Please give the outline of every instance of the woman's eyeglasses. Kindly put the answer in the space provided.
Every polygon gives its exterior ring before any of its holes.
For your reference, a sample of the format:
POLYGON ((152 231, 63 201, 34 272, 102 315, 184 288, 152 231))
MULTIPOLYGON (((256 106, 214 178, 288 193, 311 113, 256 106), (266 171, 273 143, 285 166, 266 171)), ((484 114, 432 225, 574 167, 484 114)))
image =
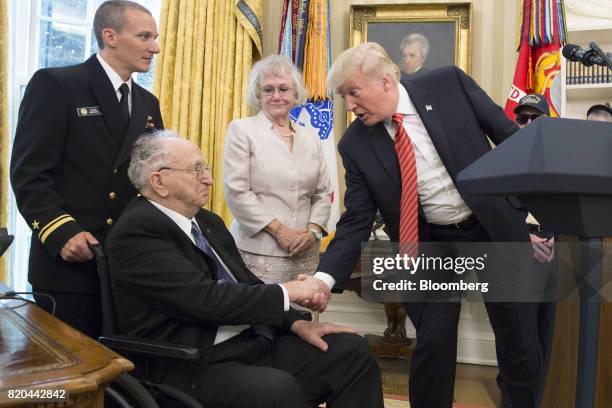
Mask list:
POLYGON ((267 97, 273 96, 276 91, 282 96, 284 96, 288 94, 294 88, 290 87, 286 87, 282 86, 278 88, 270 87, 266 87, 260 88, 261 94, 267 97))

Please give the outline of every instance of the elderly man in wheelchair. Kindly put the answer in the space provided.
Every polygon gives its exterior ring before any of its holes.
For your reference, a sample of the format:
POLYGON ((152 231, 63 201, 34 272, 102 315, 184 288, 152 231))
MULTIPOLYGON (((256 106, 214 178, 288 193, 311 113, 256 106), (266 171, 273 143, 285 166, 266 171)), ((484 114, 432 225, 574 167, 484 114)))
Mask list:
POLYGON ((310 321, 310 315, 290 308, 291 301, 302 305, 315 304, 319 298, 327 295, 311 277, 301 276, 298 280, 281 284, 264 284, 249 271, 242 261, 230 233, 217 215, 201 208, 206 204, 213 179, 199 149, 173 132, 166 131, 141 137, 134 147, 128 175, 141 195, 130 203, 114 227, 106 242, 110 280, 101 286, 110 288, 112 311, 115 329, 105 328, 106 334, 121 335, 100 339, 110 346, 129 355, 130 339, 138 337, 143 344, 132 348, 140 350, 147 347, 162 355, 144 357, 146 364, 137 364, 137 376, 151 384, 176 388, 206 407, 312 407, 324 402, 330 407, 383 407, 380 372, 366 342, 351 329, 332 324, 310 321))

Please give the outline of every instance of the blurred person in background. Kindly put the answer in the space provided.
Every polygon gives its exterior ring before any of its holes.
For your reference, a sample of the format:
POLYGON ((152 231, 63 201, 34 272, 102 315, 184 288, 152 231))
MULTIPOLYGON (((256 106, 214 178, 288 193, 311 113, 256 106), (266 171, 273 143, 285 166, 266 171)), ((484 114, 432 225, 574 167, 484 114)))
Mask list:
POLYGON ((612 109, 607 101, 605 104, 597 104, 590 107, 587 112, 587 120, 599 121, 608 122, 612 122, 612 109))

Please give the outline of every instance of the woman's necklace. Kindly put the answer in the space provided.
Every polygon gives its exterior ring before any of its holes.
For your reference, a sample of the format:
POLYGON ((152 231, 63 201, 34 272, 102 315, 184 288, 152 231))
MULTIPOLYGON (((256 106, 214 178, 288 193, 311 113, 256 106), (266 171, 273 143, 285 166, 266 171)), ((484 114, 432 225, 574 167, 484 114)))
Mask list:
POLYGON ((275 123, 274 122, 273 128, 278 135, 282 137, 287 138, 292 137, 294 132, 291 128, 290 125, 288 129, 286 129, 275 123))

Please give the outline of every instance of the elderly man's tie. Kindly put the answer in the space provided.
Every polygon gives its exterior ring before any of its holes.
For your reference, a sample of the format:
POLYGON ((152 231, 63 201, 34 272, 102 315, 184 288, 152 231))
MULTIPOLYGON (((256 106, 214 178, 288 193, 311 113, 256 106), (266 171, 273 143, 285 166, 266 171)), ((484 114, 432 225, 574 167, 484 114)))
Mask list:
POLYGON ((395 134, 395 148, 397 153, 399 164, 402 184, 400 208, 400 231, 399 235, 400 239, 400 253, 404 253, 412 256, 416 256, 418 249, 418 185, 416 163, 413 146, 403 125, 403 114, 397 113, 393 115, 392 120, 396 127, 395 134))
MULTIPOLYGON (((197 247, 209 256, 214 261, 218 283, 238 283, 234 277, 229 273, 220 261, 206 238, 202 233, 196 223, 192 220, 191 227, 191 232, 197 247)), ((256 334, 267 338, 272 341, 273 335, 269 326, 263 325, 252 325, 253 330, 256 334)))

